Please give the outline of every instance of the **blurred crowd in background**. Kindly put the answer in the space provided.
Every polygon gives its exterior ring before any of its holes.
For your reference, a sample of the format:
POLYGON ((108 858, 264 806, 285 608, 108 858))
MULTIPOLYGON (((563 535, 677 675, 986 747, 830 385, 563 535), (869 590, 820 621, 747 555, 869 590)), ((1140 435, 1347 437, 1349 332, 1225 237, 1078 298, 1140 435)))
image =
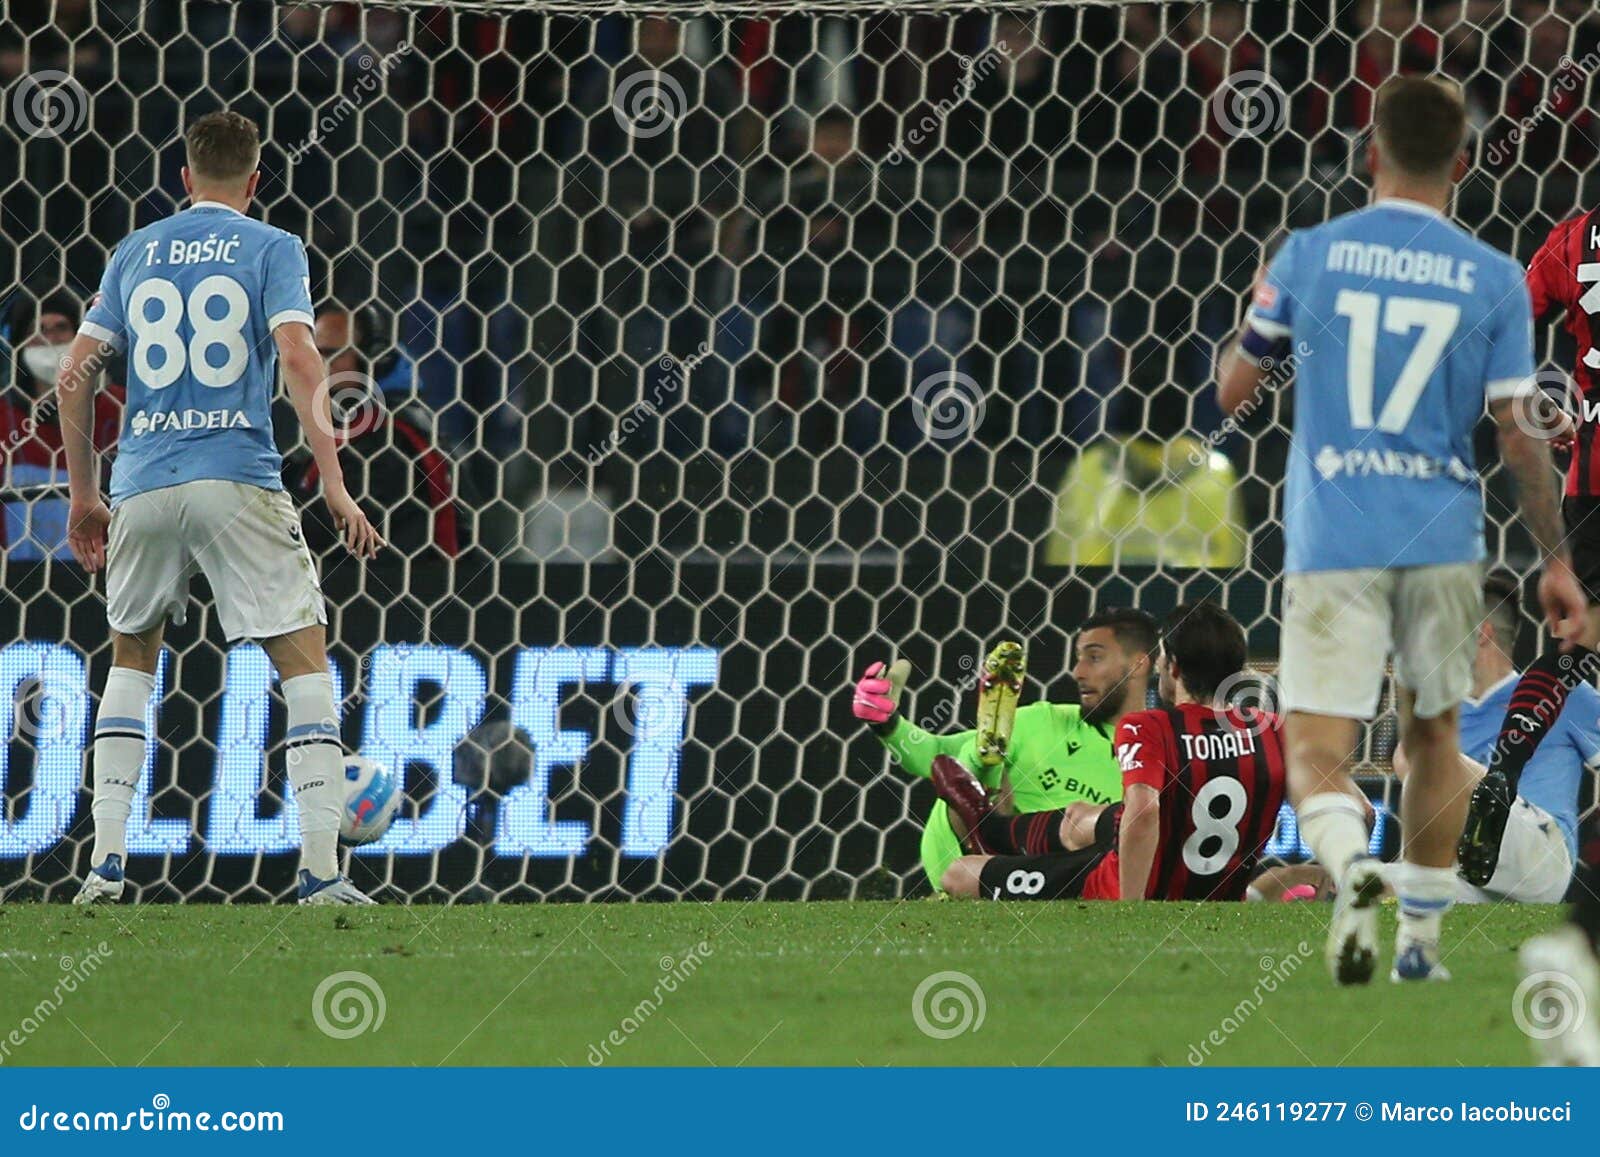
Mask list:
MULTIPOLYGON (((350 442, 369 486, 407 555, 453 557, 470 546, 560 559, 913 550, 979 529, 1053 562, 1273 567, 1282 435, 1225 429, 1209 395, 1213 350, 1232 333, 1260 254, 1289 228, 1364 204, 1362 153, 1375 88, 1396 71, 1448 73, 1468 93, 1479 165, 1462 189, 1458 215, 1488 240, 1526 258, 1554 220, 1593 200, 1589 177, 1600 143, 1591 91, 1600 60, 1600 22, 1589 5, 1565 0, 1054 6, 1031 12, 665 17, 476 14, 440 8, 13 0, 0 31, 0 80, 7 102, 40 77, 84 101, 84 119, 60 132, 24 133, 13 115, 0 133, 0 253, 9 286, 1 318, 14 363, 1 416, 7 441, 7 539, 16 558, 52 553, 59 527, 35 490, 55 477, 45 401, 54 376, 47 358, 94 289, 107 251, 131 228, 179 207, 182 122, 224 104, 259 118, 269 139, 260 197, 266 219, 308 239, 325 356, 368 381, 382 422, 363 415, 350 442)), ((309 496, 316 482, 292 459, 290 484, 309 496)), ((114 449, 114 410, 101 440, 114 449)))

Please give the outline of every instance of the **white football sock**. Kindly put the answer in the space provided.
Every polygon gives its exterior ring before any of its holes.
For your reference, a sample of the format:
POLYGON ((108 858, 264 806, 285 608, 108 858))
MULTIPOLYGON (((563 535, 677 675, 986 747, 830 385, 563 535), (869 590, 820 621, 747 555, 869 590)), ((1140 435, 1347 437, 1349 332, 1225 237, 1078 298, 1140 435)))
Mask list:
POLYGON ((1296 809, 1300 833, 1317 859, 1337 880, 1342 882, 1345 870, 1352 860, 1368 852, 1368 837, 1363 809, 1354 797, 1342 792, 1323 792, 1306 797, 1296 809))
POLYGON ((297 805, 301 840, 301 866, 318 879, 332 879, 339 875, 337 843, 343 797, 342 769, 343 756, 330 676, 324 671, 284 680, 280 685, 287 707, 285 762, 297 805))
POLYGON ((1402 862, 1392 866, 1389 878, 1397 893, 1399 906, 1399 924, 1397 932, 1397 950, 1402 951, 1410 944, 1419 943, 1431 947, 1437 946, 1440 936, 1443 916, 1457 897, 1459 888, 1456 869, 1425 866, 1402 862))
POLYGON ((97 867, 112 853, 126 858, 126 831, 146 752, 146 709, 154 687, 154 676, 132 668, 113 666, 108 673, 96 720, 93 746, 94 787, 91 811, 95 835, 91 861, 97 867))

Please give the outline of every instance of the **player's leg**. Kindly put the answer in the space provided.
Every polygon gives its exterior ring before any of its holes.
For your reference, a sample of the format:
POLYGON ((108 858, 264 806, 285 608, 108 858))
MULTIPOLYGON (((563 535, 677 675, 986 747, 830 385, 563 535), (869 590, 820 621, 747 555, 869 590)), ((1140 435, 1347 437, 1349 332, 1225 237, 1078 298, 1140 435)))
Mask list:
POLYGON ((1285 577, 1284 616, 1280 676, 1289 798, 1296 811, 1300 833, 1320 862, 1337 881, 1338 891, 1325 954, 1333 978, 1340 984, 1368 983, 1376 967, 1378 907, 1383 889, 1381 865, 1368 851, 1367 815, 1348 765, 1359 737, 1360 720, 1373 716, 1381 698, 1384 663, 1391 643, 1390 595, 1395 579, 1389 571, 1353 570, 1296 574, 1285 577))
POLYGON ((278 673, 286 708, 285 764, 297 807, 301 841, 299 902, 304 903, 364 904, 372 902, 341 876, 338 860, 338 837, 343 796, 343 751, 340 739, 337 707, 327 665, 325 628, 320 622, 261 642, 278 673))
POLYGON ((1579 874, 1577 898, 1569 920, 1553 931, 1531 939, 1519 951, 1519 965, 1524 977, 1516 993, 1519 1006, 1539 1032, 1529 1034, 1539 1056, 1546 1064, 1600 1067, 1600 884, 1591 865, 1590 871, 1579 874))
POLYGON ((154 687, 163 629, 159 624, 139 634, 112 633, 112 664, 100 700, 93 736, 93 793, 91 809, 94 837, 90 871, 73 902, 83 904, 119 899, 124 889, 124 867, 126 856, 126 831, 146 752, 146 709, 154 687))
MULTIPOLYGON (((1470 882, 1458 863, 1457 902, 1474 904, 1510 900, 1521 903, 1557 903, 1566 895, 1573 876, 1573 859, 1562 828, 1547 811, 1518 796, 1509 809, 1490 876, 1484 886, 1470 882)), ((1466 784, 1477 785, 1486 774, 1486 767, 1463 753, 1458 757, 1466 784)), ((1410 764, 1402 746, 1394 753, 1394 772, 1404 788, 1410 777, 1410 764)))
POLYGON ((195 541, 195 558, 212 583, 219 619, 227 638, 259 640, 276 668, 287 709, 285 762, 297 809, 302 841, 298 896, 301 903, 363 904, 372 902, 339 874, 337 837, 343 797, 343 753, 326 654, 325 610, 311 557, 303 541, 298 514, 285 493, 233 482, 203 481, 177 488, 186 491, 186 528, 195 541))
POLYGON ((947 869, 941 882, 944 892, 960 898, 1014 901, 1050 900, 1082 896, 1084 881, 1109 850, 1105 848, 1095 847, 1074 852, 1043 855, 964 856, 947 869))
POLYGON ((74 903, 87 904, 118 900, 123 893, 127 827, 146 752, 146 712, 159 662, 165 617, 182 622, 190 572, 190 560, 182 546, 178 528, 178 504, 166 490, 136 495, 118 506, 109 529, 107 552, 107 618, 112 640, 112 659, 96 717, 92 752, 94 841, 90 869, 74 903))
POLYGON ((1462 873, 1472 884, 1486 885, 1498 859, 1498 847, 1525 766, 1559 716, 1571 691, 1581 682, 1593 682, 1600 671, 1600 655, 1593 649, 1600 645, 1600 500, 1568 497, 1562 507, 1575 573, 1591 602, 1580 637, 1566 652, 1551 643, 1524 671, 1515 688, 1489 761, 1489 773, 1474 791, 1459 848, 1462 873))
POLYGON ((1400 903, 1393 980, 1448 979, 1440 961, 1439 942, 1443 918, 1459 893, 1455 855, 1474 781, 1459 751, 1458 705, 1470 690, 1476 632, 1482 616, 1482 573, 1477 563, 1411 568, 1400 572, 1395 597, 1395 668, 1401 724, 1401 743, 1411 768, 1402 798, 1403 859, 1390 873, 1400 903))
POLYGON ((1506 826, 1496 869, 1486 889, 1491 895, 1521 903, 1556 904, 1565 898, 1573 882, 1573 857, 1565 835, 1558 821, 1542 808, 1519 796, 1514 803, 1506 826))
POLYGON ((951 809, 951 825, 971 851, 978 855, 1003 854, 1045 855, 1079 850, 1098 842, 1097 830, 1109 808, 1080 802, 1058 809, 1021 814, 1002 811, 970 770, 953 757, 937 756, 932 762, 931 781, 937 794, 951 809))
POLYGON ((1401 859, 1389 872, 1400 905, 1393 979, 1448 979, 1448 973, 1439 962, 1439 944, 1443 917, 1459 895, 1460 887, 1454 854, 1473 781, 1459 758, 1457 712, 1452 709, 1429 719, 1416 715, 1414 693, 1400 689, 1401 737, 1411 768, 1401 800, 1401 826, 1404 836, 1401 859))

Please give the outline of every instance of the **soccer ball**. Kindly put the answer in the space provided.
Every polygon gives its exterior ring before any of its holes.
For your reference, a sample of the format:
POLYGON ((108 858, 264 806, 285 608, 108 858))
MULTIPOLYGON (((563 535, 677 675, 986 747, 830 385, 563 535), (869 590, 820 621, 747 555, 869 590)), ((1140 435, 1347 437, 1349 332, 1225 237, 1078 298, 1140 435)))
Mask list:
POLYGON ((348 754, 344 761, 344 805, 341 813, 340 842, 353 845, 368 844, 382 837, 389 828, 398 807, 402 793, 398 779, 389 769, 358 754, 348 754))

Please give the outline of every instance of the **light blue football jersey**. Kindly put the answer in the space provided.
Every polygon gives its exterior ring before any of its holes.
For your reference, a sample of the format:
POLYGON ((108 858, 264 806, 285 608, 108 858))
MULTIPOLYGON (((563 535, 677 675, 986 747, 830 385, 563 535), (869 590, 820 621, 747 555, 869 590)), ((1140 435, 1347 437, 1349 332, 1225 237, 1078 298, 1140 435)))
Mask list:
POLYGON ((1531 307, 1520 266, 1425 205, 1390 199, 1291 235, 1271 263, 1250 310, 1248 324, 1264 338, 1287 343, 1294 374, 1294 427, 1284 506, 1287 572, 1404 567, 1472 561, 1484 557, 1482 489, 1472 448, 1473 431, 1488 402, 1512 395, 1534 372, 1531 307))
MULTIPOLYGON (((1600 767, 1600 692, 1588 684, 1579 684, 1569 695, 1560 715, 1526 764, 1518 782, 1518 794, 1553 816, 1577 862, 1578 797, 1584 770, 1600 767)), ((1482 699, 1464 701, 1460 709, 1460 748, 1464 754, 1486 765, 1521 673, 1514 673, 1485 693, 1482 699)))
POLYGON ((81 331, 127 351, 127 398, 111 483, 112 504, 142 492, 203 479, 234 481, 281 490, 281 458, 274 443, 270 415, 278 356, 272 330, 288 321, 314 324, 307 259, 301 239, 215 202, 203 202, 133 233, 118 246, 106 268, 98 298, 86 315, 81 331))

